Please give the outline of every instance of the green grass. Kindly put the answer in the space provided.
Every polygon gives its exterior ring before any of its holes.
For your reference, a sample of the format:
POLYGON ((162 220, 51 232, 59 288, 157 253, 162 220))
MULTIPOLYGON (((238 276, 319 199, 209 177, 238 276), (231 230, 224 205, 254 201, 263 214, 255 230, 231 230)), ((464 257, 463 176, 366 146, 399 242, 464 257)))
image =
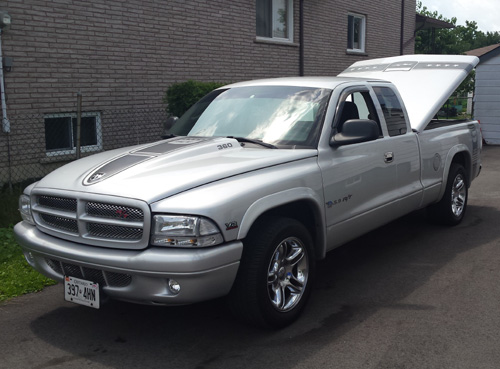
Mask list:
POLYGON ((20 221, 21 219, 18 209, 18 200, 19 196, 22 192, 21 186, 14 186, 12 191, 5 188, 0 190, 0 291, 0 302, 23 294, 42 290, 46 286, 57 283, 56 282, 40 274, 27 264, 24 258, 21 248, 14 239, 13 230, 13 225, 20 221))
POLYGON ((28 265, 24 258, 21 248, 16 242, 13 235, 13 229, 11 228, 0 228, 0 302, 19 295, 32 292, 40 291, 46 286, 55 284, 56 282, 40 274, 28 265))
POLYGON ((0 228, 6 228, 11 227, 15 224, 21 220, 21 218, 18 209, 18 200, 21 193, 22 195, 22 190, 18 187, 13 187, 12 193, 7 189, 0 189, 0 228))

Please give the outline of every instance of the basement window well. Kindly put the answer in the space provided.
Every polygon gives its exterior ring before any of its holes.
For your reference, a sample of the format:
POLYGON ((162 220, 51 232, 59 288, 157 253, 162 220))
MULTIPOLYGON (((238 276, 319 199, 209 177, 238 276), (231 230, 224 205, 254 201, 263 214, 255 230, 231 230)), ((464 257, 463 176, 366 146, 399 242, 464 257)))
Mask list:
MULTIPOLYGON (((76 113, 60 113, 58 114, 48 114, 44 116, 45 140, 45 145, 47 156, 55 156, 59 155, 72 154, 76 153, 77 139, 77 117, 76 113)), ((96 112, 84 112, 81 117, 80 142, 81 152, 90 152, 102 150, 102 131, 100 113, 96 112)))

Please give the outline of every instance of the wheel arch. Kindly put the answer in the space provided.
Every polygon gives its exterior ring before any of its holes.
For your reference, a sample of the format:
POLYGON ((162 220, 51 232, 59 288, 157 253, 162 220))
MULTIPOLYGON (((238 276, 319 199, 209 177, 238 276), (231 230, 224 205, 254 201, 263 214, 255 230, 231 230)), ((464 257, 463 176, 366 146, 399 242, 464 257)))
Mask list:
POLYGON ((266 196, 254 202, 248 209, 242 219, 238 235, 238 239, 244 239, 251 231, 253 226, 260 221, 264 221, 266 217, 283 217, 292 218, 303 224, 309 232, 313 241, 313 247, 316 259, 321 259, 325 257, 326 253, 326 229, 323 202, 319 195, 309 188, 295 188, 266 196))
POLYGON ((464 167, 466 175, 466 181, 467 187, 470 187, 470 178, 472 178, 472 159, 469 151, 466 145, 457 145, 450 150, 446 159, 442 180, 443 185, 442 185, 439 197, 440 200, 444 194, 446 188, 448 177, 452 163, 461 164, 464 167))

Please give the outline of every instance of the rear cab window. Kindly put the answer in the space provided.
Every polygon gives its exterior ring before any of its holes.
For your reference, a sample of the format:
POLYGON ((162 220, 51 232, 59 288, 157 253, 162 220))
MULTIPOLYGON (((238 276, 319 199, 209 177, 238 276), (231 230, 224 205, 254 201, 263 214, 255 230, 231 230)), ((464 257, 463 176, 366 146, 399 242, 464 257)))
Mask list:
POLYGON ((402 105, 398 97, 392 88, 380 86, 373 86, 373 89, 376 95, 382 111, 386 124, 388 132, 390 137, 406 134, 408 131, 408 127, 402 105))

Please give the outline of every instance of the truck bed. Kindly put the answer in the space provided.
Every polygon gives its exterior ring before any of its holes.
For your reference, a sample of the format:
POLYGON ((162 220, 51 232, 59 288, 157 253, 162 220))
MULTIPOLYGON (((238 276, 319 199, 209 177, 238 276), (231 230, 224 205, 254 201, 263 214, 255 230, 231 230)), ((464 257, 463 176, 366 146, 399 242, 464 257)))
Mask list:
POLYGON ((463 123, 473 122, 473 120, 469 119, 433 119, 427 126, 424 130, 429 130, 444 127, 450 126, 463 123))

